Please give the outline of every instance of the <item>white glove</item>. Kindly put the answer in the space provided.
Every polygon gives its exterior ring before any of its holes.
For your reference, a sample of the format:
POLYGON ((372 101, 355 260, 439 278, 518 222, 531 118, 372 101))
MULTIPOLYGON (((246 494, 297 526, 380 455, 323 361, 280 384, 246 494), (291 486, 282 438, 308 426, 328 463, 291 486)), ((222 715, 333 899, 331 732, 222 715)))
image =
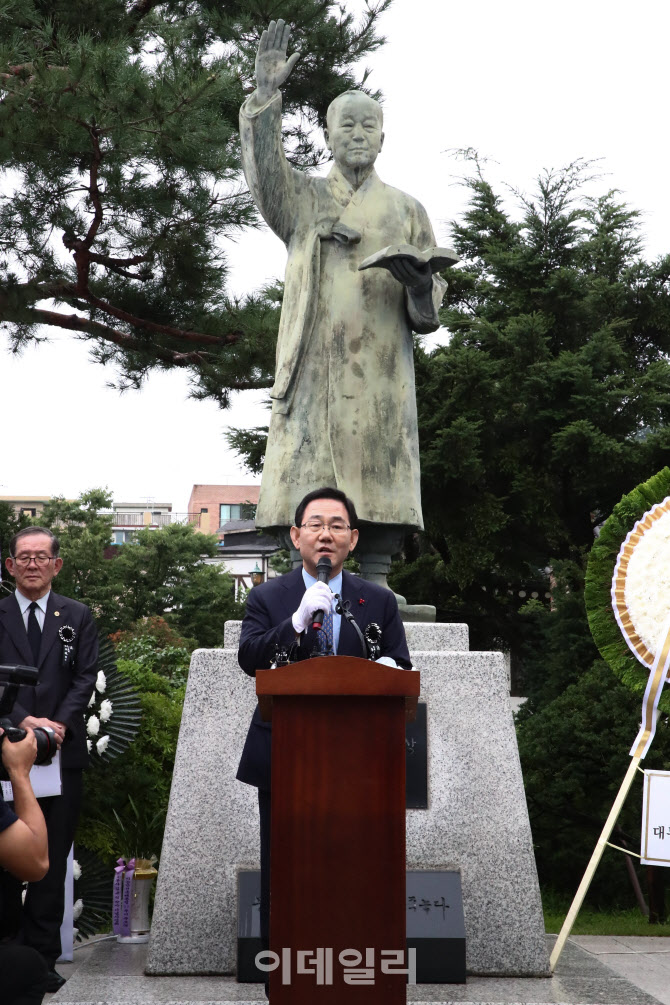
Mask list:
POLYGON ((303 595, 299 608, 292 616, 292 623, 295 631, 299 634, 303 632, 312 624, 314 613, 318 610, 329 611, 332 606, 333 594, 326 583, 318 582, 308 588, 303 595))
POLYGON ((383 656, 375 661, 376 663, 386 665, 393 668, 398 668, 396 661, 392 658, 388 656, 383 656))

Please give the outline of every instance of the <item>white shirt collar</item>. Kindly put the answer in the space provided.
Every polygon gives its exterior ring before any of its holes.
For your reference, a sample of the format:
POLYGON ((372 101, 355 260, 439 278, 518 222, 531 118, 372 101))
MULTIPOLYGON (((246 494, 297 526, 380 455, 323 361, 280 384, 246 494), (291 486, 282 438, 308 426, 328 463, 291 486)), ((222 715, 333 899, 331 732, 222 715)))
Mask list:
MULTIPOLYGON (((22 615, 24 615, 32 602, 30 599, 25 597, 17 588, 15 591, 15 596, 20 608, 22 615)), ((49 596, 51 591, 49 590, 43 597, 39 598, 36 602, 38 606, 45 615, 49 596)))

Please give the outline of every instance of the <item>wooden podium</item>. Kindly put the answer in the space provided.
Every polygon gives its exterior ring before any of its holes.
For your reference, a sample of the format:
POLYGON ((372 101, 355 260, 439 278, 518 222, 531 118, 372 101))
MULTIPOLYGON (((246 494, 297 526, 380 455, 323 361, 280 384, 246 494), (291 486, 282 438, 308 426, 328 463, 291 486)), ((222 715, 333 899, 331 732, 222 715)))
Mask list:
POLYGON ((420 673, 392 668, 354 657, 318 657, 280 668, 256 672, 256 689, 263 719, 273 719, 272 766, 270 947, 282 964, 270 973, 271 1005, 356 1005, 406 1005, 405 808, 405 720, 415 712, 420 685, 420 673))

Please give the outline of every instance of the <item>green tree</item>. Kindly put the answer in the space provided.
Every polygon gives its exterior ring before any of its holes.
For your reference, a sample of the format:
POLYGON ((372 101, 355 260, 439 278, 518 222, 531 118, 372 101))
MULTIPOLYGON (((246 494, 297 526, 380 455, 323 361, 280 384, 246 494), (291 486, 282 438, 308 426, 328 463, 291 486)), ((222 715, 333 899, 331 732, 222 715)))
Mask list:
POLYGON ((111 508, 111 496, 106 490, 94 489, 69 502, 61 497, 49 500, 39 521, 59 535, 63 567, 56 582, 57 590, 90 606, 94 613, 101 635, 127 630, 143 619, 164 618, 168 625, 199 646, 215 647, 223 644, 224 625, 227 620, 241 617, 242 606, 235 602, 233 579, 217 564, 207 565, 203 560, 218 555, 218 542, 215 536, 200 534, 190 525, 172 524, 157 530, 143 529, 138 531, 132 542, 110 554, 112 516, 99 511, 111 508))
POLYGON ((592 199, 582 193, 590 168, 580 161, 561 171, 542 174, 535 197, 521 200, 521 211, 515 219, 484 177, 480 163, 466 183, 472 196, 463 220, 453 227, 453 242, 465 265, 449 272, 450 286, 442 317, 451 337, 448 344, 429 353, 417 345, 416 360, 423 503, 428 545, 411 568, 398 569, 394 585, 418 603, 431 597, 445 618, 470 621, 475 643, 482 648, 501 641, 517 655, 523 643, 526 622, 518 611, 531 595, 545 601, 552 590, 551 569, 561 560, 583 565, 596 529, 624 492, 662 467, 670 446, 670 286, 670 255, 650 264, 639 256, 638 213, 622 204, 614 190, 592 199))
POLYGON ((144 669, 150 670, 168 678, 177 688, 186 684, 189 670, 191 653, 197 644, 196 640, 184 638, 169 625, 165 619, 158 616, 151 616, 139 620, 129 629, 117 631, 109 637, 116 650, 117 658, 132 661, 144 669))
POLYGON ((29 525, 30 519, 24 514, 17 515, 11 505, 5 502, 0 502, 0 556, 1 560, 0 569, 0 597, 13 581, 6 569, 4 563, 9 554, 9 543, 14 534, 24 527, 29 525))
POLYGON ((218 565, 204 564, 203 559, 217 555, 218 543, 216 536, 200 534, 190 525, 173 524, 155 531, 147 529, 139 531, 133 542, 124 546, 113 563, 115 580, 124 588, 118 599, 118 609, 114 614, 117 627, 127 627, 144 617, 161 616, 184 636, 195 639, 202 647, 219 647, 223 645, 224 624, 227 620, 241 617, 242 608, 235 603, 233 581, 229 574, 221 571, 218 565))
MULTIPOLYGON (((213 396, 225 407, 232 389, 270 386, 280 295, 263 292, 237 303, 226 295, 227 264, 220 241, 258 220, 241 180, 237 119, 239 106, 253 87, 253 63, 259 33, 276 13, 270 5, 248 0, 211 2, 90 0, 12 0, 0 10, 0 269, 0 321, 9 327, 12 348, 18 350, 45 325, 68 330, 91 343, 93 356, 101 363, 116 362, 123 384, 137 386, 150 368, 186 367, 196 396, 213 396)), ((281 10, 302 56, 284 91, 284 104, 293 124, 286 135, 297 166, 318 163, 322 151, 309 139, 308 126, 324 122, 327 105, 336 94, 356 84, 354 66, 382 43, 376 22, 391 0, 369 0, 359 23, 334 0, 285 0, 281 10)))
MULTIPOLYGON (((443 321, 451 336, 448 344, 429 353, 417 345, 416 358, 425 535, 407 564, 396 567, 393 585, 411 600, 437 603, 439 618, 468 621, 474 648, 504 645, 513 653, 518 692, 529 696, 518 718, 519 745, 541 881, 572 897, 622 779, 640 714, 639 699, 621 685, 599 657, 589 631, 584 604, 584 569, 597 529, 623 494, 663 466, 670 444, 670 255, 651 263, 641 259, 637 212, 623 205, 615 191, 590 199, 583 194, 590 167, 582 162, 540 177, 536 197, 521 199, 520 212, 513 215, 485 179, 481 165, 475 161, 468 209, 452 236, 465 265, 451 271, 443 321)), ((592 902, 631 901, 632 895, 621 858, 612 853, 602 864, 591 892, 592 902)), ((639 799, 631 797, 619 821, 634 845, 639 829, 639 799)), ((649 763, 663 763, 668 754, 668 730, 660 729, 649 763)))
POLYGON ((50 529, 58 536, 63 566, 55 583, 56 591, 81 601, 91 608, 98 624, 105 623, 108 613, 114 610, 119 589, 118 583, 114 581, 112 565, 105 558, 105 552, 111 540, 112 516, 99 511, 111 509, 112 497, 107 489, 92 489, 83 493, 74 501, 69 501, 62 497, 54 497, 47 502, 40 518, 36 522, 50 529))

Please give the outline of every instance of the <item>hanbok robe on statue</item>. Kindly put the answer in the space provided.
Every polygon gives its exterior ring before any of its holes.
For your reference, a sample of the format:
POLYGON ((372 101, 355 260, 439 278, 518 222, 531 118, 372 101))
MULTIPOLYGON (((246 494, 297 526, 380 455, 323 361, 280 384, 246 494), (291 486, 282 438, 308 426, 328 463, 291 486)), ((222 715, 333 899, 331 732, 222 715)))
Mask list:
POLYGON ((439 326, 437 311, 447 285, 436 275, 431 290, 415 296, 380 267, 358 272, 361 261, 390 244, 410 244, 423 250, 436 244, 425 209, 412 197, 383 183, 374 171, 356 191, 336 164, 327 177, 314 177, 289 166, 281 140, 281 97, 279 93, 257 112, 250 112, 247 100, 240 112, 243 169, 252 195, 267 224, 287 246, 288 258, 277 350, 270 427, 255 523, 262 528, 291 526, 296 506, 307 492, 325 485, 337 487, 354 500, 361 520, 422 528, 418 439, 413 360, 412 332, 429 333, 439 326))

